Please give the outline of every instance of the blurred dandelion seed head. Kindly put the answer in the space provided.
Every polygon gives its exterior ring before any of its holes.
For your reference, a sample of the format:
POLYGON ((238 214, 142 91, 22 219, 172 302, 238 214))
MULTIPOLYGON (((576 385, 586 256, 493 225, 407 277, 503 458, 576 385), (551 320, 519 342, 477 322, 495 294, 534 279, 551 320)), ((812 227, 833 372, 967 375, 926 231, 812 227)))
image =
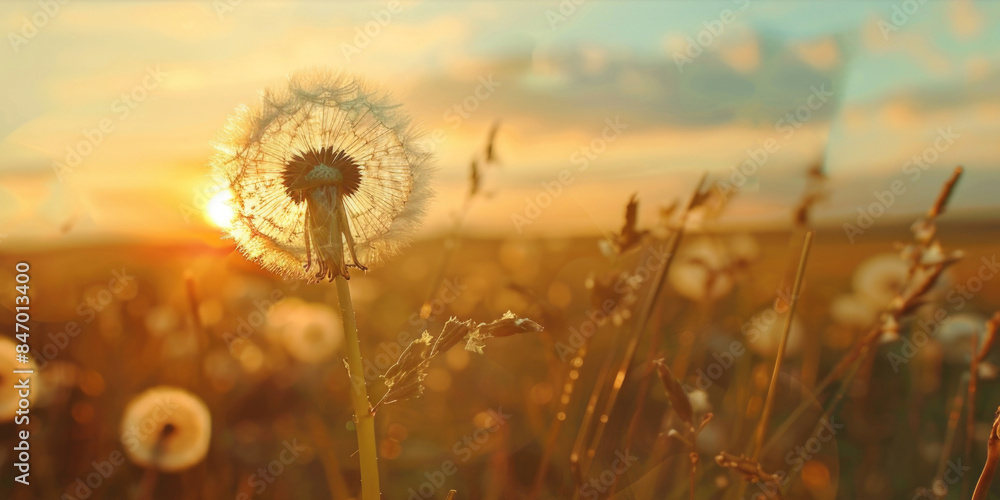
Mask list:
POLYGON ((211 418, 208 408, 200 398, 182 389, 164 386, 151 388, 136 397, 126 406, 121 423, 122 442, 130 459, 138 465, 156 468, 169 473, 187 469, 204 459, 208 451, 211 435, 211 418))
POLYGON ((732 261, 722 245, 708 237, 702 237, 692 241, 681 249, 674 264, 668 272, 668 281, 678 294, 694 301, 711 301, 718 300, 728 295, 735 285, 732 275, 732 261))
MULTIPOLYGON (((778 313, 771 309, 763 309, 751 321, 753 328, 751 340, 748 346, 751 351, 765 358, 771 358, 777 355, 788 313, 778 313)), ((795 356, 801 351, 805 338, 805 329, 797 313, 792 318, 786 349, 786 356, 795 356)), ((770 373, 765 374, 769 379, 770 373)))
POLYGON ((310 303, 294 298, 280 300, 272 309, 268 317, 268 332, 281 341, 290 355, 297 360, 309 364, 317 364, 329 360, 344 343, 343 326, 339 315, 334 309, 322 304, 310 303))
POLYGON ((976 338, 977 350, 985 340, 987 318, 979 313, 969 313, 952 314, 942 321, 936 332, 932 331, 926 332, 942 344, 945 361, 952 363, 968 363, 971 356, 971 351, 973 344, 973 338, 976 338))
POLYGON ((861 297, 867 298, 876 309, 882 309, 892 301, 901 291, 906 282, 909 271, 908 265, 896 254, 886 253, 871 257, 858 266, 853 276, 853 289, 861 297))
POLYGON ((292 73, 286 86, 271 87, 262 92, 258 104, 238 107, 216 140, 217 153, 212 162, 215 174, 232 191, 234 215, 230 232, 244 254, 267 269, 288 278, 317 281, 347 274, 347 267, 367 268, 397 253, 417 228, 432 192, 429 186, 430 155, 417 146, 417 135, 404 115, 382 94, 355 77, 324 70, 311 70, 292 73))
POLYGON ((853 294, 842 294, 834 299, 830 306, 830 314, 836 323, 843 326, 860 329, 866 328, 872 325, 878 317, 880 312, 872 303, 868 298, 853 294))

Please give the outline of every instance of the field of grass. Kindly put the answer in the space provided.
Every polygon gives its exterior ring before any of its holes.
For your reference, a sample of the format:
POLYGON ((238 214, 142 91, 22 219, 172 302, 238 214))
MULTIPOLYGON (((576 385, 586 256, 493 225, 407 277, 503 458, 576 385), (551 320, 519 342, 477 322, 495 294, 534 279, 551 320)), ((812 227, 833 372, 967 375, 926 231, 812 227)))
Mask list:
MULTIPOLYGON (((379 377, 423 330, 436 334, 450 316, 486 323, 508 312, 537 321, 545 330, 486 341, 484 355, 455 347, 430 363, 422 396, 379 408, 375 419, 384 498, 443 498, 454 488, 458 498, 686 498, 693 479, 695 498, 772 498, 776 490, 767 483, 743 483, 742 476, 715 463, 720 452, 748 453, 768 389, 780 328, 758 328, 752 319, 788 295, 803 234, 774 231, 754 234, 686 234, 668 281, 625 369, 620 391, 589 465, 570 454, 590 448, 591 435, 579 437, 590 400, 596 403, 589 433, 598 422, 631 337, 634 320, 661 258, 655 238, 613 260, 602 254, 598 239, 460 239, 433 295, 429 287, 448 240, 419 241, 400 259, 351 280, 372 402, 387 390, 379 377), (679 281, 703 276, 677 271, 718 257, 700 254, 713 244, 729 249, 720 291, 698 301, 677 291, 679 281), (652 361, 663 358, 688 393, 697 424, 707 411, 715 415, 695 437, 687 434, 652 361), (631 286, 605 280, 606 273, 624 271, 642 278, 629 298, 619 293, 631 286), (617 302, 608 316, 595 297, 617 302), (697 472, 690 476, 692 450, 700 455, 697 472)), ((13 422, 0 425, 3 498, 269 498, 282 499, 345 498, 356 495, 359 479, 348 375, 343 365, 343 334, 320 331, 326 326, 280 317, 290 303, 304 301, 337 310, 335 287, 282 281, 247 261, 226 242, 175 246, 116 245, 36 251, 1 257, 5 332, 11 329, 14 263, 21 260, 31 263, 32 347, 41 364, 32 411, 32 478, 36 497, 11 487, 13 422), (145 389, 162 384, 186 389, 203 400, 211 416, 210 446, 204 459, 183 472, 155 474, 122 458, 126 447, 121 421, 127 404, 145 389)), ((896 251, 911 233, 904 227, 876 227, 850 245, 839 227, 818 229, 798 303, 799 339, 794 332, 777 383, 768 434, 781 436, 759 458, 764 472, 785 472, 784 498, 911 498, 938 483, 940 498, 955 498, 964 487, 970 493, 985 457, 985 444, 1000 393, 995 386, 996 355, 988 354, 978 390, 970 462, 966 456, 965 394, 972 346, 968 336, 936 331, 900 363, 891 354, 909 352, 899 338, 880 343, 853 374, 853 382, 815 393, 816 385, 862 336, 864 327, 832 311, 831 304, 852 290, 852 274, 867 258, 896 251), (779 428, 800 405, 807 411, 782 433, 779 428), (949 431, 949 412, 957 403, 959 423, 949 431)), ((962 303, 947 298, 995 254, 1000 227, 949 220, 944 216, 938 236, 948 249, 963 249, 966 258, 951 268, 935 299, 918 309, 915 318, 931 319, 939 308, 951 315, 990 315, 1000 307, 1000 294, 991 282, 962 303)), ((910 338, 920 326, 913 319, 903 323, 900 338, 910 338)))

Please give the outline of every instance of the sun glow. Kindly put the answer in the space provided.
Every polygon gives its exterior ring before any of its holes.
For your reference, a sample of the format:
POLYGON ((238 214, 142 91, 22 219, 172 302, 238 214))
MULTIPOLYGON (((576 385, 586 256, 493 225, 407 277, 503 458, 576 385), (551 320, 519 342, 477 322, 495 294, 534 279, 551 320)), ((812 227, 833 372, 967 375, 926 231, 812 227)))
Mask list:
POLYGON ((231 205, 232 193, 228 190, 221 190, 212 197, 205 207, 205 216, 206 220, 215 226, 222 229, 227 229, 231 227, 235 214, 234 210, 231 205))

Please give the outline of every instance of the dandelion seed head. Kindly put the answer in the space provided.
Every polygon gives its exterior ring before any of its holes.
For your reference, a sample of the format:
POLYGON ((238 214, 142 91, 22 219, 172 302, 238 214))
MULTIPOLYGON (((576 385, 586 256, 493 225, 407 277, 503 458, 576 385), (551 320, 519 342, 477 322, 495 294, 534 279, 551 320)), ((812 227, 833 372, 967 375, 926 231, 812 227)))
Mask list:
POLYGON ((294 72, 286 84, 265 89, 255 105, 238 107, 215 143, 218 151, 212 162, 215 175, 232 191, 235 214, 230 232, 243 253, 269 270, 288 278, 317 281, 347 274, 347 266, 364 269, 397 253, 416 230, 432 192, 429 186, 430 156, 417 145, 417 135, 407 119, 387 97, 356 77, 324 70, 294 72))
POLYGON ((135 397, 125 409, 121 424, 121 438, 127 454, 132 461, 142 466, 156 468, 169 473, 187 469, 204 459, 208 451, 211 435, 211 416, 206 406, 200 398, 182 389, 164 386, 152 388, 135 397))

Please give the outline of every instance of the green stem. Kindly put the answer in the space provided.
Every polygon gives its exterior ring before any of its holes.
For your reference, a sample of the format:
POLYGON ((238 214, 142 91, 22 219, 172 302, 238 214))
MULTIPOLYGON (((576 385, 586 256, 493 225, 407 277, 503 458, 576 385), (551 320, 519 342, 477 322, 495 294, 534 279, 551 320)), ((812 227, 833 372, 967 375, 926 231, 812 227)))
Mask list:
POLYGON ((376 450, 377 446, 374 423, 374 414, 372 413, 363 372, 363 364, 355 315, 348 282, 343 276, 337 276, 336 281, 339 301, 346 337, 348 366, 353 389, 351 392, 354 409, 359 448, 363 500, 380 500, 380 493, 376 450))

